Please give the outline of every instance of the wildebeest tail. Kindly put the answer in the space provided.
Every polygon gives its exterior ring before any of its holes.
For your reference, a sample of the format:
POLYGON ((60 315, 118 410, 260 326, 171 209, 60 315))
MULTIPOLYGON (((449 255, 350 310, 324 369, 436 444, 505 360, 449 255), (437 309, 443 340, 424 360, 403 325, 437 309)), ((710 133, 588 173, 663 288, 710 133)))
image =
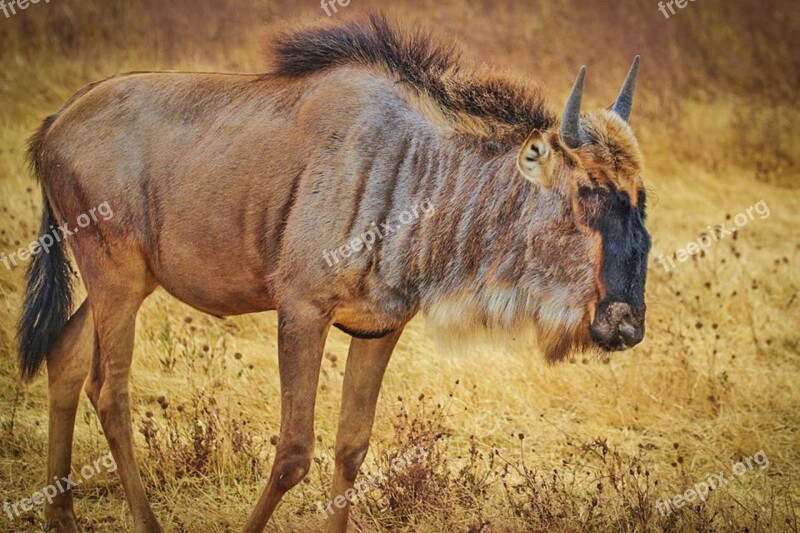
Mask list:
MULTIPOLYGON (((52 235, 52 228, 58 224, 43 188, 43 210, 39 234, 40 242, 52 243, 46 250, 43 246, 34 257, 27 271, 27 284, 22 311, 17 330, 18 350, 20 362, 20 371, 23 378, 28 380, 34 377, 59 338, 72 312, 72 271, 69 258, 63 242, 52 235)), ((42 156, 44 138, 55 117, 50 117, 44 123, 37 133, 30 139, 28 152, 31 168, 39 181, 44 182, 42 156)))

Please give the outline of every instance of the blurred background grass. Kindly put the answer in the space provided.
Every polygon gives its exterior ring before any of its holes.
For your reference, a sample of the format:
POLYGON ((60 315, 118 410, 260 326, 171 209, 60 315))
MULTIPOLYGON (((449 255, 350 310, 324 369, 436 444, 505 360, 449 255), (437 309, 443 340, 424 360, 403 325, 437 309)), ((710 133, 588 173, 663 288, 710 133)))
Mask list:
MULTIPOLYGON (((693 2, 666 20, 654 1, 538 1, 410 0, 372 4, 406 21, 459 41, 478 64, 509 70, 546 85, 552 106, 559 110, 581 63, 590 66, 585 108, 612 103, 633 55, 643 54, 643 70, 632 122, 644 150, 654 248, 648 290, 648 336, 642 345, 603 364, 578 360, 553 368, 543 366, 537 353, 500 353, 485 347, 462 353, 445 353, 427 339, 421 320, 407 330, 391 365, 381 397, 372 449, 364 471, 379 472, 398 449, 418 443, 431 451, 429 459, 378 487, 353 514, 357 530, 575 531, 580 530, 661 531, 797 531, 800 349, 798 198, 800 152, 797 97, 800 87, 800 15, 791 1, 711 0, 693 2), (661 517, 654 505, 763 448, 771 466, 749 473, 700 502, 661 517), (656 261, 762 199, 770 206, 770 218, 751 222, 737 234, 668 273, 656 261)), ((155 510, 169 531, 238 531, 267 480, 279 414, 275 316, 268 314, 217 320, 191 310, 159 291, 147 302, 139 318, 134 375, 134 413, 141 464, 155 510)), ((329 21, 316 1, 129 1, 50 0, 0 21, 0 251, 10 253, 34 239, 41 202, 24 162, 24 142, 42 120, 84 84, 121 72, 140 70, 263 71, 262 42, 272 32, 297 24, 329 21)), ((0 500, 16 502, 46 485, 46 380, 22 387, 17 378, 13 332, 20 303, 23 269, 0 270, 0 500)), ((288 495, 268 528, 275 531, 318 530, 324 525, 315 503, 325 499, 348 338, 334 331, 324 360, 317 411, 317 461, 307 482, 288 495)), ((76 509, 87 532, 130 528, 121 487, 114 475, 100 475, 78 488, 76 509)), ((75 466, 90 464, 107 450, 94 413, 84 400, 78 420, 75 466)), ((0 531, 36 531, 42 519, 39 508, 13 520, 0 514, 0 531)), ((354 0, 332 18, 344 19, 370 7, 366 0, 354 0)))

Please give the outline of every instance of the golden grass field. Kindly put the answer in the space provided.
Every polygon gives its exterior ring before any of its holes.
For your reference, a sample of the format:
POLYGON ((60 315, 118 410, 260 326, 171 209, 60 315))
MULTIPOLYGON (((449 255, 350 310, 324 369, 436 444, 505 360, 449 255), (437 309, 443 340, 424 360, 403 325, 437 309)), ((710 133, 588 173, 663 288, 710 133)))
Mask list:
MULTIPOLYGON (((417 0, 382 4, 388 12, 459 40, 475 61, 545 83, 553 109, 560 109, 580 64, 589 65, 586 107, 611 103, 635 52, 643 55, 642 77, 632 120, 648 163, 645 180, 650 191, 648 226, 654 240, 648 284, 648 332, 645 342, 630 352, 614 354, 607 363, 579 359, 548 368, 534 348, 507 353, 485 346, 446 350, 430 341, 421 318, 408 327, 390 365, 379 404, 372 447, 362 472, 384 472, 392 455, 407 445, 424 445, 429 457, 381 482, 353 511, 351 522, 355 531, 798 531, 800 487, 800 233, 800 144, 798 95, 800 87, 800 15, 791 1, 700 0, 665 19, 654 1, 535 1, 417 0), (666 271, 658 261, 763 199, 771 215, 755 219, 699 256, 666 271), (708 496, 662 517, 655 505, 724 470, 761 450, 770 466, 754 468, 708 496)), ((267 480, 279 418, 275 314, 220 319, 193 311, 159 290, 148 300, 139 316, 133 378, 133 408, 139 458, 152 505, 168 532, 239 531, 267 480)), ((33 5, 0 23, 0 252, 11 253, 36 238, 41 198, 25 162, 25 142, 42 120, 84 84, 116 73, 137 70, 263 71, 261 39, 276 28, 328 20, 316 1, 129 1, 52 0, 33 5)), ((25 268, 0 269, 0 499, 9 503, 25 498, 46 486, 47 394, 45 378, 28 385, 18 379, 14 333, 25 268)), ((268 526, 269 531, 317 531, 324 526, 315 502, 326 501, 347 341, 345 334, 332 332, 326 351, 317 403, 317 459, 307 480, 287 495, 268 526)), ((102 472, 76 489, 76 511, 86 532, 126 531, 132 524, 117 476, 102 472)), ((84 399, 78 417, 74 462, 76 470, 108 452, 90 403, 84 399)), ((14 518, 0 513, 0 531, 41 531, 40 507, 14 518)), ((332 18, 352 16, 366 8, 366 0, 354 0, 332 18)))

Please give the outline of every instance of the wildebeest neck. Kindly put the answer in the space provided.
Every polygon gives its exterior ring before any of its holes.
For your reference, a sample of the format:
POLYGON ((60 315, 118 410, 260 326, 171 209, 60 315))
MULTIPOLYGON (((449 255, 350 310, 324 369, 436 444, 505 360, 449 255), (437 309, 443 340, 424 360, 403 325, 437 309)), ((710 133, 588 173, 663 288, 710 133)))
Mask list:
POLYGON ((522 327, 538 327, 550 332, 560 331, 566 345, 571 345, 572 337, 596 294, 595 280, 598 240, 576 226, 567 201, 555 192, 544 191, 521 178, 515 169, 513 153, 494 155, 452 141, 432 140, 424 144, 421 166, 425 171, 414 177, 435 208, 431 215, 420 219, 416 227, 407 231, 413 235, 407 247, 400 238, 390 246, 389 254, 404 254, 409 283, 418 289, 422 307, 444 327, 514 329, 522 327))

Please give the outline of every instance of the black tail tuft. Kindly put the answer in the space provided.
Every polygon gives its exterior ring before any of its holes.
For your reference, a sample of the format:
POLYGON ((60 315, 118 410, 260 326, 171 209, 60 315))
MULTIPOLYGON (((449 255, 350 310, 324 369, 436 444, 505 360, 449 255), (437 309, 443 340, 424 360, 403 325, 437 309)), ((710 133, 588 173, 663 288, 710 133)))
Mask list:
MULTIPOLYGON (((21 374, 24 379, 29 380, 35 376, 47 356, 53 348, 72 312, 72 272, 69 259, 62 243, 56 243, 49 249, 49 253, 42 251, 34 257, 27 273, 27 286, 22 313, 18 326, 17 335, 21 374)), ((45 204, 40 235, 50 231, 50 225, 57 225, 46 199, 45 204)))
MULTIPOLYGON (((54 244, 47 250, 42 250, 34 256, 27 273, 27 287, 22 311, 17 330, 18 349, 20 360, 20 369, 23 379, 29 380, 34 377, 57 341, 72 312, 72 271, 69 259, 63 242, 53 236, 54 244)), ((38 179, 42 182, 42 170, 41 151, 46 132, 52 120, 48 119, 39 131, 29 142, 30 163, 38 179)), ((57 224, 47 197, 43 192, 44 205, 39 236, 51 233, 51 227, 57 224)))

